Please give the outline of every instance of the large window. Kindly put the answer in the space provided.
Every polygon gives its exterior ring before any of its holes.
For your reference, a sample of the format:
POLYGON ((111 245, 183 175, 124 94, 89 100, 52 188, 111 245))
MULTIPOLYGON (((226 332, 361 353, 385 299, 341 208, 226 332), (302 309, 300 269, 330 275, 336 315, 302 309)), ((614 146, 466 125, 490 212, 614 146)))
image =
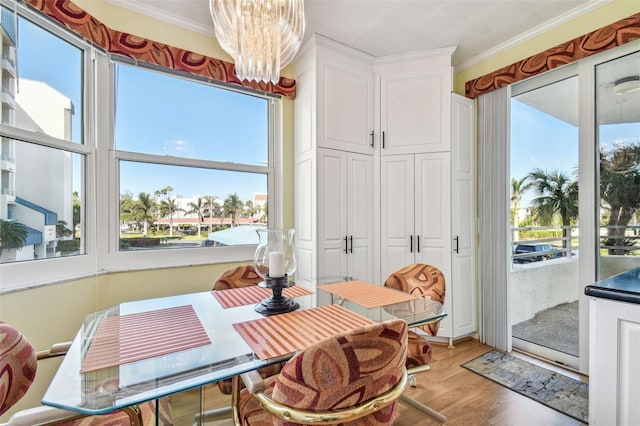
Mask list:
POLYGON ((120 226, 119 251, 130 251, 241 245, 255 245, 258 241, 256 230, 268 226, 268 183, 271 172, 269 161, 269 99, 224 89, 178 76, 119 63, 115 65, 116 84, 115 109, 115 144, 119 166, 120 226))
POLYGON ((279 144, 279 98, 243 90, 233 89, 168 69, 133 64, 99 51, 53 22, 18 3, 16 19, 12 3, 0 0, 1 51, 0 198, 0 292, 108 271, 178 266, 250 260, 258 240, 256 230, 280 222, 279 144))

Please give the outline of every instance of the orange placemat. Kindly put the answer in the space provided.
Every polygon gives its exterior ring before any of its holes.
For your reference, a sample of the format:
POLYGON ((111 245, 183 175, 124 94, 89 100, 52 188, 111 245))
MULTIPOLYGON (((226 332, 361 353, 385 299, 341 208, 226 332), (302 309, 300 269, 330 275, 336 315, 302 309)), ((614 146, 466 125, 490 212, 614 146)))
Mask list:
POLYGON ((337 305, 328 305, 320 307, 292 312, 234 324, 233 326, 249 345, 260 359, 267 359, 287 355, 307 347, 324 339, 353 328, 372 323, 373 321, 337 305))
POLYGON ((317 287, 323 290, 346 299, 366 308, 374 308, 416 299, 416 296, 403 292, 380 286, 367 282, 355 280, 351 281, 322 285, 317 287))
POLYGON ((211 341, 191 305, 185 305, 176 307, 119 316, 105 317, 100 322, 81 366, 81 373, 118 365, 210 344, 211 341))
MULTIPOLYGON (((213 295, 223 308, 228 308, 257 303, 273 294, 271 289, 255 286, 249 286, 247 287, 212 291, 213 295)), ((292 286, 284 289, 282 294, 286 297, 297 297, 312 294, 312 292, 300 286, 292 286)))

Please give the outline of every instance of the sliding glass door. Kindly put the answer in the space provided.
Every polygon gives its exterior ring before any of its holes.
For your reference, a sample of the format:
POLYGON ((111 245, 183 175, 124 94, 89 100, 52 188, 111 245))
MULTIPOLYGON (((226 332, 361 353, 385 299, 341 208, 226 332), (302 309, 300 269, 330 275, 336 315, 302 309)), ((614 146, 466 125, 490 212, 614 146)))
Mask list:
POLYGON ((579 353, 579 307, 578 260, 580 245, 578 229, 579 223, 578 199, 579 159, 578 78, 574 67, 552 76, 545 76, 513 87, 511 105, 511 144, 510 167, 511 193, 511 265, 510 274, 511 316, 513 347, 577 369, 579 353))
POLYGON ((584 372, 588 370, 588 301, 584 294, 584 287, 596 281, 640 266, 640 42, 634 42, 579 62, 513 85, 511 103, 510 183, 511 195, 509 286, 511 328, 513 347, 584 372))

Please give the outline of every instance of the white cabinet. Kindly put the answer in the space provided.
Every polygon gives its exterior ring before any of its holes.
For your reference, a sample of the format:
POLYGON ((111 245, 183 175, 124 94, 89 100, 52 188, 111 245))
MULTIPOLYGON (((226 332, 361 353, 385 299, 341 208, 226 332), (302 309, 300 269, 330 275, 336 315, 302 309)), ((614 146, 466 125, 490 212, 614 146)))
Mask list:
POLYGON ((318 254, 318 276, 350 276, 369 281, 373 281, 373 213, 373 156, 327 149, 320 149, 318 153, 318 236, 317 240, 318 254))
POLYGON ((435 266, 441 270, 445 277, 446 283, 445 309, 449 314, 441 323, 438 336, 451 337, 452 286, 451 273, 451 223, 450 152, 411 154, 381 156, 381 276, 383 280, 396 270, 410 263, 422 263, 435 266))
POLYGON ((473 333, 477 330, 476 266, 475 261, 476 234, 475 223, 474 112, 473 101, 458 95, 452 95, 451 151, 417 154, 381 155, 381 213, 380 264, 382 281, 393 272, 408 263, 423 263, 435 266, 443 272, 446 282, 445 308, 449 316, 440 323, 439 336, 452 339, 473 333))
POLYGON ((445 309, 449 315, 441 322, 439 335, 450 339, 476 332, 474 193, 473 102, 461 97, 451 97, 451 48, 387 58, 375 58, 313 34, 301 49, 296 60, 297 97, 294 102, 294 159, 295 165, 294 200, 294 216, 298 254, 297 278, 313 278, 330 275, 346 275, 381 284, 393 270, 414 262, 431 264, 441 269, 446 279, 445 309))
POLYGON ((451 153, 452 171, 451 175, 452 183, 451 207, 452 259, 451 280, 454 285, 449 294, 452 300, 452 318, 453 338, 469 334, 477 331, 476 264, 476 236, 475 191, 475 113, 473 100, 456 94, 452 94, 451 110, 452 124, 451 140, 452 149, 451 153))
POLYGON ((637 357, 640 352, 640 305, 593 297, 589 301, 589 328, 590 332, 589 349, 589 425, 640 425, 640 364, 637 357))
POLYGON ((446 277, 450 276, 450 176, 450 165, 449 152, 444 153, 412 154, 382 156, 381 162, 381 277, 386 278, 394 271, 410 263, 424 263, 433 265, 442 270, 446 277))
POLYGON ((380 136, 381 155, 430 152, 450 151, 449 131, 450 127, 450 106, 449 98, 452 85, 451 56, 455 48, 443 48, 420 54, 378 59, 375 67, 376 73, 379 77, 379 91, 380 99, 378 132, 380 136))
POLYGON ((295 171, 294 196, 295 200, 294 213, 298 254, 298 266, 296 274, 297 278, 313 278, 330 275, 357 277, 364 280, 374 281, 374 225, 376 200, 374 172, 374 95, 373 58, 321 37, 314 35, 302 48, 296 61, 297 96, 294 103, 294 153, 295 171))

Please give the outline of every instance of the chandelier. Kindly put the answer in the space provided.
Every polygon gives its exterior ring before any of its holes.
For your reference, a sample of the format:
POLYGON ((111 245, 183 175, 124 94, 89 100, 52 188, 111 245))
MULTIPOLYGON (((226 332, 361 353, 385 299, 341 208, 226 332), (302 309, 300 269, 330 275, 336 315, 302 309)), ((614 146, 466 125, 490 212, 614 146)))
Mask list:
POLYGON ((209 0, 216 38, 223 49, 233 57, 237 75, 240 80, 258 81, 278 83, 280 70, 292 61, 300 46, 305 28, 304 9, 303 0, 209 0))

